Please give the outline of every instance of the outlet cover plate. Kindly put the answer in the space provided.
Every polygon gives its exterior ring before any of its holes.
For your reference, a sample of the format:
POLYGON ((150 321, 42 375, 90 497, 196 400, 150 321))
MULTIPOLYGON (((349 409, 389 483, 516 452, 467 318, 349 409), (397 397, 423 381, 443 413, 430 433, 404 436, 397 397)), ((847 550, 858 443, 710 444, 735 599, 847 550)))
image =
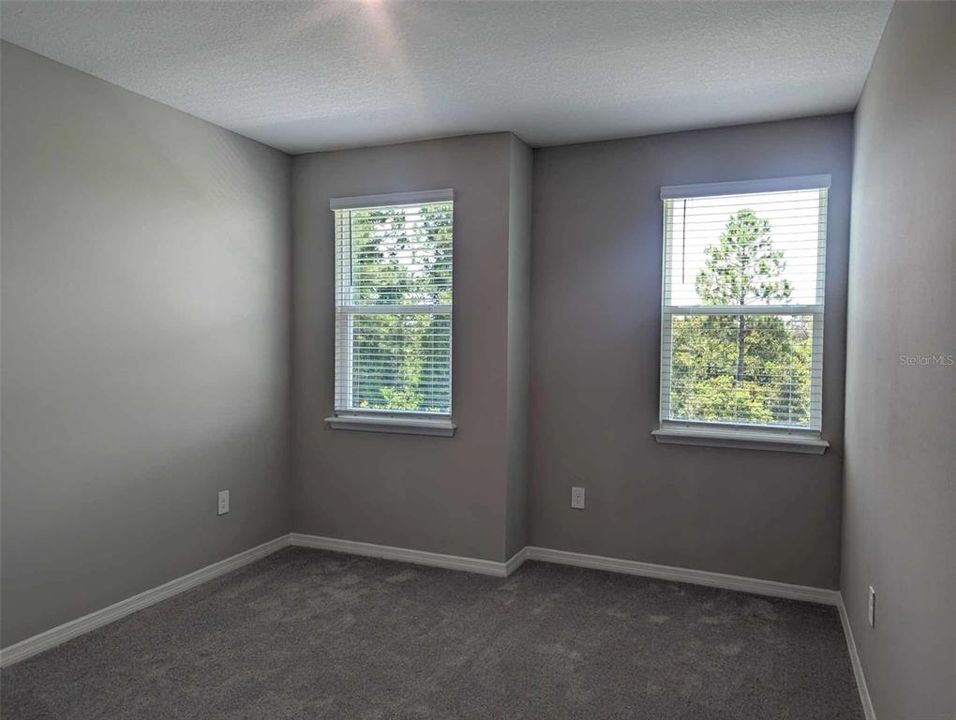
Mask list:
POLYGON ((571 507, 575 509, 585 509, 585 487, 571 487, 571 507))

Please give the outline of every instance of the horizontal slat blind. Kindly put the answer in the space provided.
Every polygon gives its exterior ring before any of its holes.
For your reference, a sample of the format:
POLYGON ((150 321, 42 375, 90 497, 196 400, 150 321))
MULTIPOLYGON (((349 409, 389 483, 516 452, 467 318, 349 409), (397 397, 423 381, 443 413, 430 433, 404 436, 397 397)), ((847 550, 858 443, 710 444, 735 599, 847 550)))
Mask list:
POLYGON ((706 191, 706 186, 693 186, 702 195, 690 196, 670 187, 664 198, 664 248, 661 385, 661 418, 663 425, 712 423, 820 431, 821 420, 827 188, 823 182, 813 189, 804 177, 790 190, 779 189, 786 181, 772 180, 773 191, 724 194, 706 191))
POLYGON ((335 412, 365 412, 437 415, 451 415, 451 366, 453 287, 453 201, 447 200, 377 205, 373 207, 346 207, 334 210, 336 247, 335 278, 336 337, 335 360, 335 412))

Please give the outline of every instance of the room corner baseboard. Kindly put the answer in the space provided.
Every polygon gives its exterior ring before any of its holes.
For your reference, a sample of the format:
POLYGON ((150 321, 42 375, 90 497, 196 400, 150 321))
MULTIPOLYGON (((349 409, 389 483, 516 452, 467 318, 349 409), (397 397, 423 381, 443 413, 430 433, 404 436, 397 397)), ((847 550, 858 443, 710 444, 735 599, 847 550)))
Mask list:
POLYGON ((645 562, 585 554, 539 547, 529 546, 526 550, 526 559, 639 576, 669 581, 693 584, 729 590, 835 606, 839 605, 839 591, 814 587, 685 568, 660 565, 645 562))
POLYGON ((863 669, 844 602, 841 594, 838 604, 838 609, 847 645, 849 655, 861 702, 866 720, 876 720, 876 713, 868 689, 863 669))
POLYGON ((526 560, 532 560, 713 587, 730 590, 836 606, 839 604, 839 592, 834 590, 669 566, 629 560, 577 553, 527 545, 505 562, 486 560, 315 535, 291 533, 291 545, 443 568, 472 572, 499 577, 507 577, 517 570, 526 560))
POLYGON ((500 577, 505 577, 521 563, 515 564, 510 571, 509 566, 520 553, 506 563, 484 559, 465 557, 343 539, 299 533, 291 533, 291 545, 297 546, 389 560, 500 577))
POLYGON ((506 576, 509 576, 522 566, 528 558, 529 547, 525 546, 505 562, 506 570, 506 576))
POLYGON ((531 546, 524 547, 505 562, 459 556, 300 533, 290 533, 87 615, 56 627, 0 650, 0 668, 25 659, 267 556, 290 545, 481 574, 502 578, 511 575, 527 560, 532 560, 706 586, 722 589, 830 605, 838 607, 867 720, 875 718, 843 603, 839 591, 724 574, 531 546))
POLYGON ((50 629, 0 650, 0 667, 5 667, 38 654, 86 633, 120 619, 262 558, 290 545, 290 535, 283 535, 270 541, 249 549, 89 614, 50 629))

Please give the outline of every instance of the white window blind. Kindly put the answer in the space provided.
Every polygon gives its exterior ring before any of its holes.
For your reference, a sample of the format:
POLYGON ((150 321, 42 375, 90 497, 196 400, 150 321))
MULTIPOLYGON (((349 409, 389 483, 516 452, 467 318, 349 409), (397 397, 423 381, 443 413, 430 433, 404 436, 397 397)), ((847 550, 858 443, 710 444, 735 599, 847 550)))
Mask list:
POLYGON ((332 200, 335 230, 335 410, 337 414, 389 414, 433 416, 451 416, 452 404, 453 210, 452 190, 422 193, 332 200))
POLYGON ((664 246, 660 420, 662 426, 712 426, 774 429, 820 433, 821 425, 823 338, 828 175, 752 182, 662 188, 664 211, 664 246))

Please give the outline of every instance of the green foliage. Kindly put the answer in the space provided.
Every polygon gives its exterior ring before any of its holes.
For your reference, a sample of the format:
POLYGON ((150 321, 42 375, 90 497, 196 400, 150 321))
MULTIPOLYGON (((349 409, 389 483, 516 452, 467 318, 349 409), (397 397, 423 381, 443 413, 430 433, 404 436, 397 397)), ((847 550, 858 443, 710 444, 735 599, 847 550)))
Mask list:
MULTIPOLYGON (((352 211, 351 263, 353 303, 357 305, 395 305, 450 304, 452 299, 451 224, 452 205, 448 203, 428 205, 418 208, 382 208, 352 211)), ((427 412, 447 412, 450 407, 450 314, 396 313, 368 313, 352 315, 352 397, 354 406, 369 409, 427 412)))
POLYGON ((731 217, 717 244, 707 247, 705 266, 698 274, 696 281, 697 292, 704 304, 720 305, 787 300, 793 292, 789 281, 781 277, 785 269, 784 252, 773 249, 769 221, 758 217, 752 209, 741 209, 731 217))
MULTIPOLYGON (((672 320, 671 416, 676 419, 763 424, 807 425, 809 421, 812 348, 812 318, 801 316, 727 314, 674 316, 672 320)), ((773 248, 770 223, 744 208, 731 217, 717 244, 707 247, 705 265, 696 278, 697 292, 705 305, 741 305, 786 301, 793 290, 784 275, 786 264, 782 252, 773 248)))
POLYGON ((749 316, 749 325, 744 336, 745 372, 743 378, 737 378, 737 334, 739 327, 739 315, 687 315, 673 317, 673 346, 671 390, 671 413, 674 418, 693 420, 766 424, 804 425, 809 422, 810 377, 812 350, 812 319, 805 316, 749 316))

